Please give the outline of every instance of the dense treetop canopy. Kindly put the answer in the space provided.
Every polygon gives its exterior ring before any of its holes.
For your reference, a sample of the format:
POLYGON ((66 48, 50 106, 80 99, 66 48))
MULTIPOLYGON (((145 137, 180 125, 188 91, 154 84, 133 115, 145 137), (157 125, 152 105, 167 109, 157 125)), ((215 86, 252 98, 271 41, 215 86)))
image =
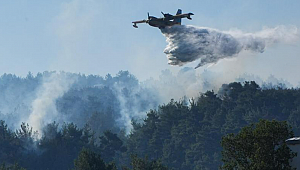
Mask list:
MULTIPOLYGON (((104 78, 82 76, 78 78, 86 79, 88 83, 92 81, 98 82, 105 81, 105 86, 79 88, 77 84, 56 102, 57 109, 65 115, 71 117, 72 122, 54 122, 46 125, 43 129, 41 138, 36 138, 36 134, 27 123, 20 124, 17 131, 11 130, 4 121, 0 121, 0 160, 7 165, 13 165, 16 161, 21 166, 28 169, 74 169, 74 159, 81 160, 78 156, 83 147, 96 154, 91 154, 92 159, 98 159, 97 154, 101 155, 101 159, 108 165, 112 160, 119 169, 123 166, 133 168, 142 164, 157 167, 189 170, 206 169, 216 169, 223 165, 221 153, 222 149, 221 144, 222 137, 230 133, 237 134, 244 127, 257 122, 261 119, 282 121, 286 121, 296 135, 300 135, 300 89, 288 89, 279 87, 267 89, 259 87, 255 82, 233 83, 223 85, 219 92, 209 91, 200 94, 198 98, 177 101, 173 100, 154 109, 147 111, 147 116, 143 119, 132 119, 132 131, 127 135, 123 126, 118 126, 118 122, 120 107, 118 97, 109 84, 117 79, 121 82, 129 79, 131 83, 119 86, 123 96, 127 98, 126 106, 129 112, 134 111, 134 101, 149 91, 139 90, 138 92, 134 91, 136 83, 135 78, 125 73, 120 73, 120 76, 114 77, 108 76, 104 78), (131 164, 132 158, 136 164, 131 164)), ((39 76, 33 78, 19 79, 7 75, 1 77, 0 89, 8 88, 5 84, 9 81, 27 81, 33 84, 39 81, 39 76)), ((143 109, 138 111, 144 110, 157 99, 149 94, 149 100, 141 97, 143 109)), ((84 157, 90 157, 90 153, 82 153, 84 157)), ((9 89, 18 87, 10 84, 9 89)), ((28 90, 31 85, 22 90, 28 90)), ((5 122, 7 117, 2 117, 5 122)), ((7 95, 9 90, 5 89, 7 95)))

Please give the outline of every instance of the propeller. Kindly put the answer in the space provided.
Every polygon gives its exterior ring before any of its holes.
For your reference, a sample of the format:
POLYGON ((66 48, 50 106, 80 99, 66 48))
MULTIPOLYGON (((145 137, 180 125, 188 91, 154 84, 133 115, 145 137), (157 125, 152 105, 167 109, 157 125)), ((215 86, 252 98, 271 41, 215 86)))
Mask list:
POLYGON ((150 18, 149 12, 148 11, 148 21, 150 18))
POLYGON ((161 10, 162 15, 165 16, 165 15, 161 10))

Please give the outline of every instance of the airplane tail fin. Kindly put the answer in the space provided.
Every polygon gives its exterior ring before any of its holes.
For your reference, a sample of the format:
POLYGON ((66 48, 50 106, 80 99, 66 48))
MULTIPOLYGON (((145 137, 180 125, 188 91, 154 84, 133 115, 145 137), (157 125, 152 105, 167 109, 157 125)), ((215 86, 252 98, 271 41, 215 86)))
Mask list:
MULTIPOLYGON (((173 22, 175 22, 179 25, 181 25, 181 18, 177 18, 173 20, 175 21, 173 22)), ((182 14, 182 10, 180 9, 179 8, 176 14, 177 15, 182 14)))
POLYGON ((176 14, 177 15, 182 14, 182 10, 180 9, 179 8, 176 14))

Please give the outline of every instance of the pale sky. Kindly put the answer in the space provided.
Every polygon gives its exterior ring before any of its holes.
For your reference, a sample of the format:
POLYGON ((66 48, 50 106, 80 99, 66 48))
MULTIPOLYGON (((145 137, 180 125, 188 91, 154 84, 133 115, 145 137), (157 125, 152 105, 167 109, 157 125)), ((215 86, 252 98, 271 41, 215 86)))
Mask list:
MULTIPOLYGON (((146 25, 139 25, 138 30, 132 27, 132 21, 146 19, 148 11, 153 16, 161 16, 161 11, 173 14, 180 8, 185 12, 194 12, 193 20, 183 20, 183 24, 214 28, 219 30, 226 31, 233 29, 238 29, 244 32, 254 32, 259 31, 265 27, 274 27, 279 25, 294 26, 300 28, 300 0, 284 0, 201 0, 180 1, 172 0, 157 1, 125 0, 53 0, 49 1, 31 0, 14 0, 12 1, 0 1, 0 74, 11 73, 21 76, 26 76, 29 71, 33 73, 54 70, 90 74, 95 74, 103 76, 109 73, 114 75, 120 70, 128 70, 142 80, 152 77, 157 78, 162 70, 169 69, 175 72, 181 67, 168 65, 166 56, 163 51, 167 44, 159 29, 146 25)), ((245 73, 254 74, 266 79, 270 75, 287 80, 296 86, 300 81, 300 41, 290 44, 278 44, 268 49, 264 53, 251 55, 245 54, 234 59, 222 61, 215 65, 198 69, 197 72, 201 73, 204 69, 228 74, 237 75, 245 73)), ((197 62, 185 66, 196 66, 197 62)))

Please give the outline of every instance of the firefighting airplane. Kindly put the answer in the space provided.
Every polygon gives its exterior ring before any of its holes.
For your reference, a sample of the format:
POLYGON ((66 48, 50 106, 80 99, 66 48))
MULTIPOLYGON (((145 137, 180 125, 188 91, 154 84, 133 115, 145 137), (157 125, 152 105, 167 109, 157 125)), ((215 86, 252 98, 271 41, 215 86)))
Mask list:
POLYGON ((147 20, 143 20, 131 22, 133 23, 133 27, 138 28, 137 24, 142 23, 146 23, 150 25, 150 26, 157 27, 160 29, 162 29, 166 27, 166 26, 181 25, 181 18, 186 18, 190 20, 192 19, 191 16, 191 15, 195 15, 192 13, 188 13, 182 14, 182 10, 180 9, 179 8, 176 14, 177 15, 172 15, 168 13, 164 14, 166 13, 160 12, 162 13, 164 17, 162 18, 157 18, 153 16, 149 16, 149 12, 148 14, 148 18, 147 20))

